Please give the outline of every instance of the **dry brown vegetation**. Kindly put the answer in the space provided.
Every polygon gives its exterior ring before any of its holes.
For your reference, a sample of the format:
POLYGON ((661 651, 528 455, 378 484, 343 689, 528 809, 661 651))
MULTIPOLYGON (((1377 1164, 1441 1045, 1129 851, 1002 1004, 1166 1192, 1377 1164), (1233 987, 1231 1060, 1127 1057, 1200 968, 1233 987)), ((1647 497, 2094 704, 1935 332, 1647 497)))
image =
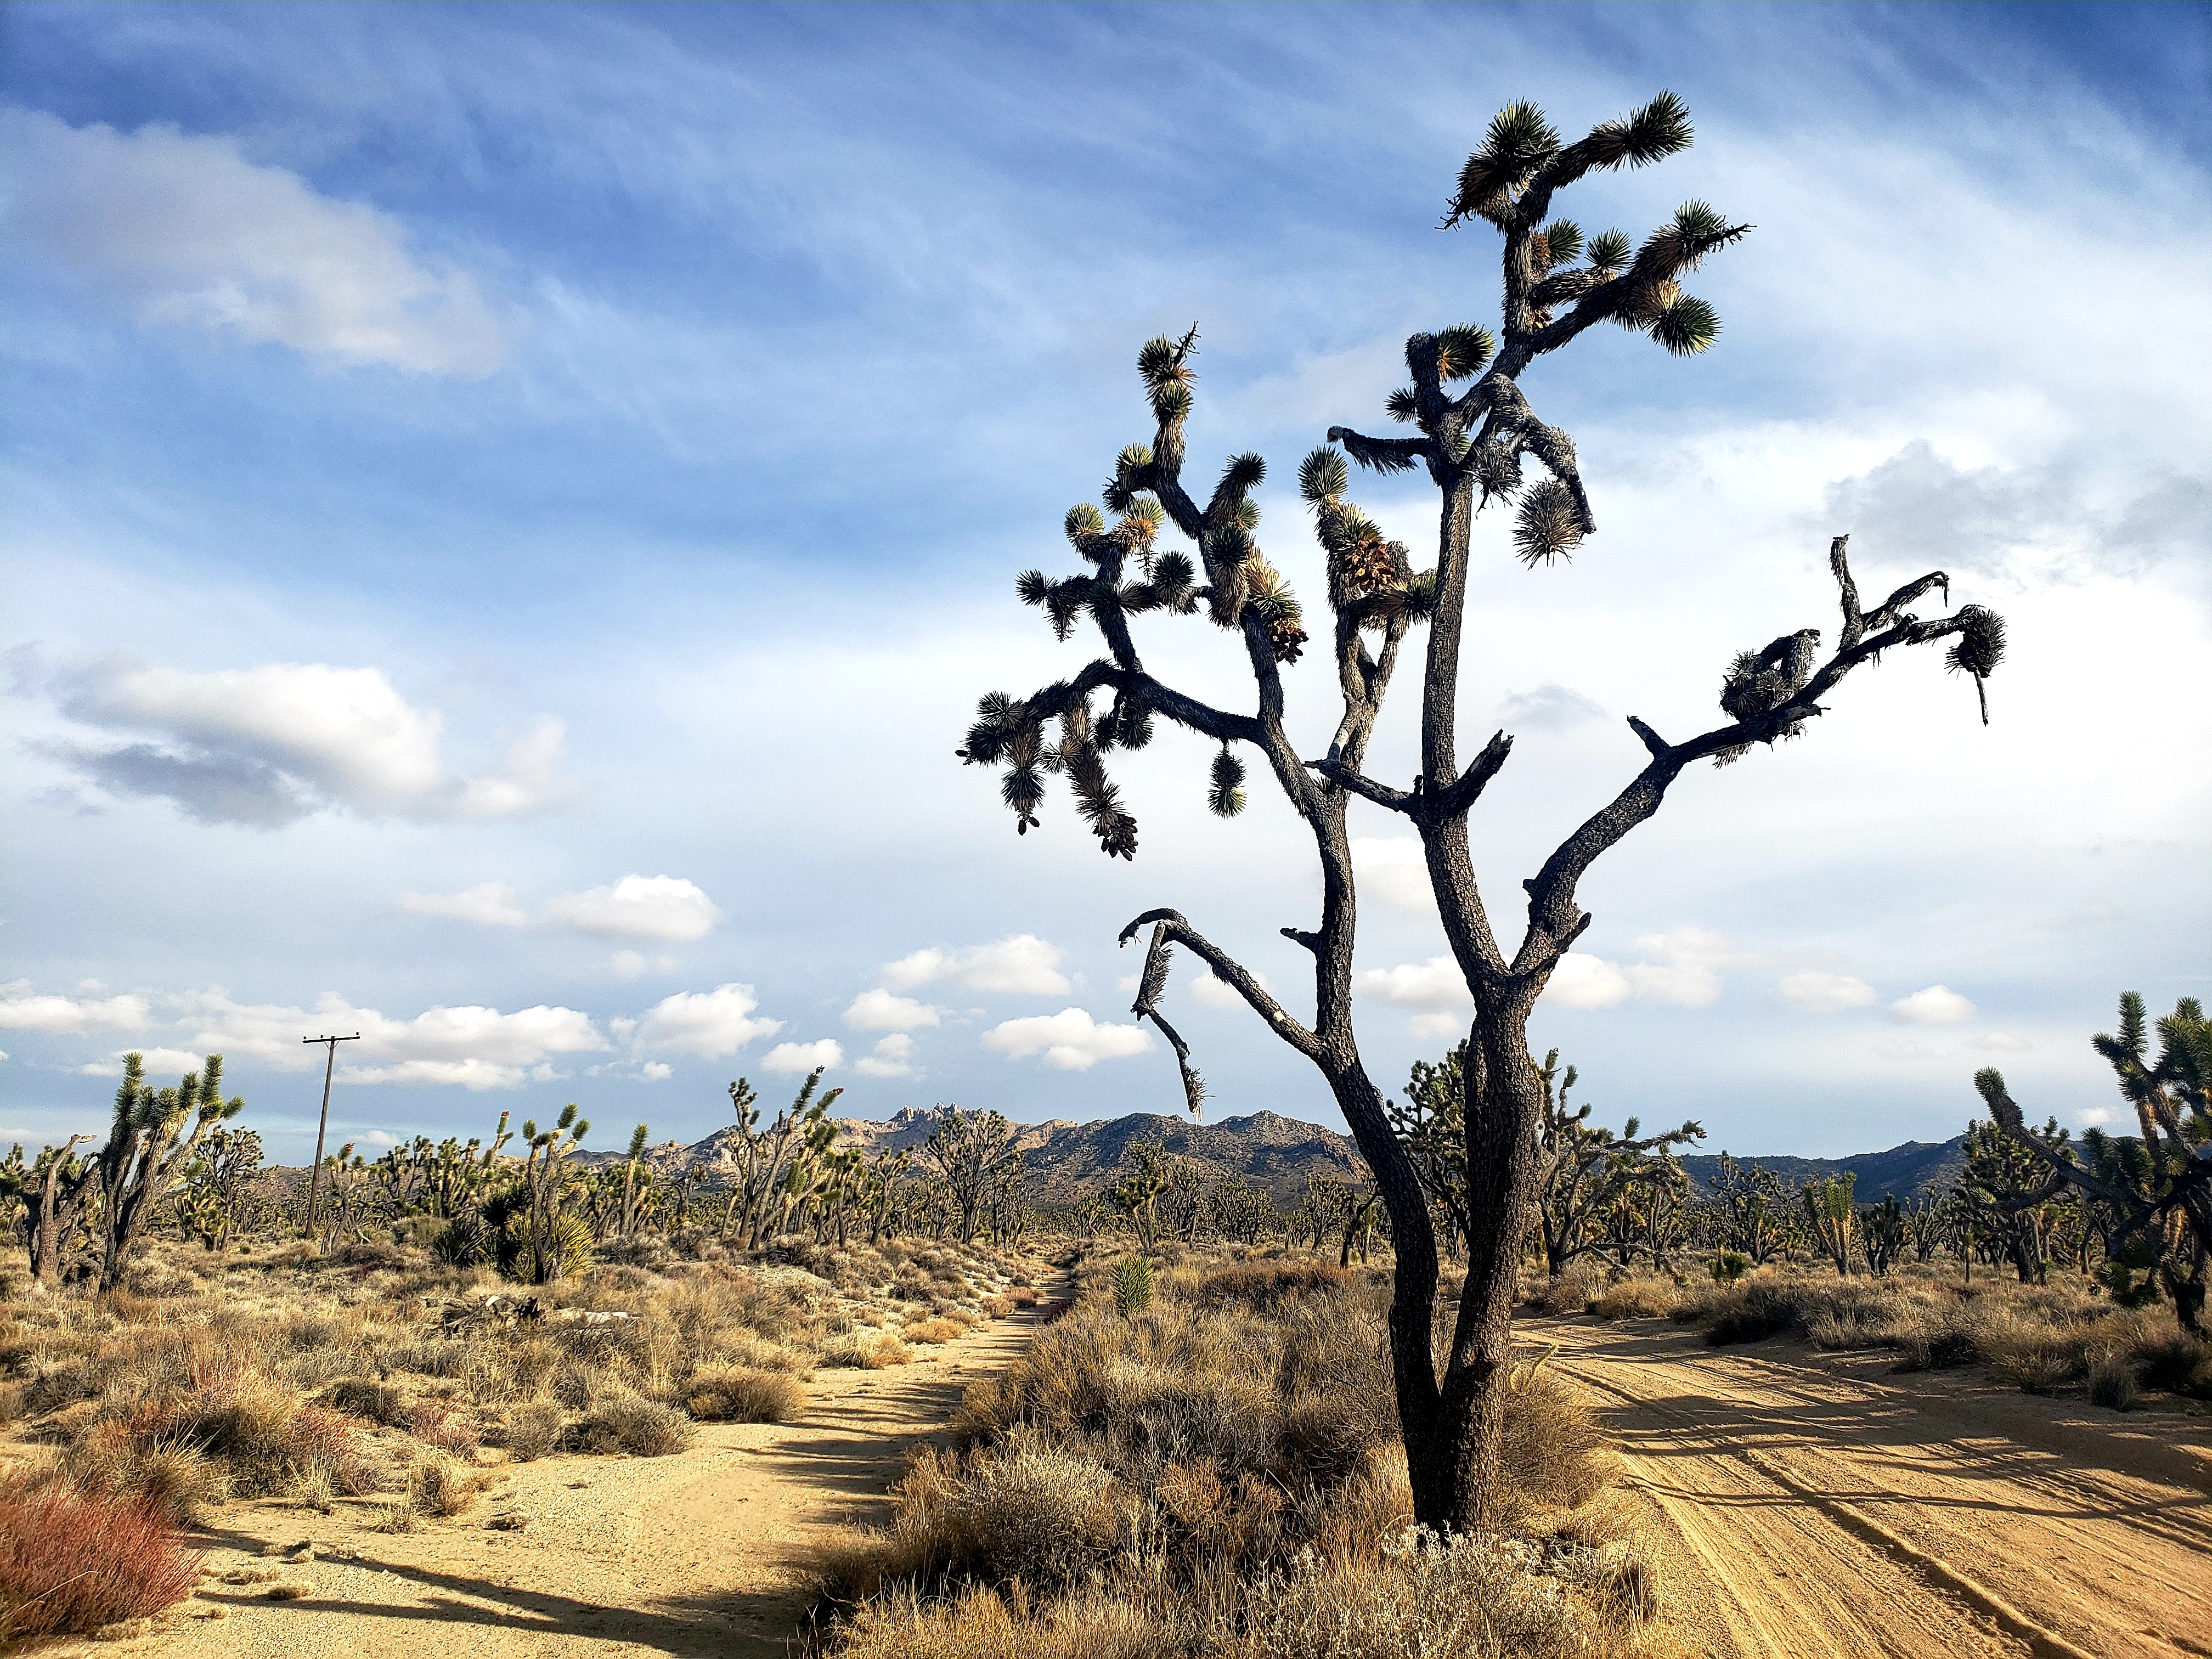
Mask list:
POLYGON ((2023 1284, 2008 1276, 1990 1275, 1968 1285, 1955 1273, 1916 1266, 1902 1266, 1888 1275, 1843 1278, 1829 1270, 1770 1265, 1729 1285, 1684 1278, 1610 1277, 1596 1268, 1531 1284, 1527 1301, 1545 1313, 1586 1312, 1607 1320, 1663 1317, 1698 1327, 1715 1346, 1787 1335, 1830 1351, 1877 1348, 1894 1351, 1899 1372, 1980 1364, 2028 1393, 2048 1394, 2082 1385, 2094 1404, 2125 1411, 2152 1392, 2212 1399, 2212 1344, 2183 1332, 2168 1308, 2122 1309, 2086 1276, 2053 1272, 2047 1285, 2023 1284))
POLYGON ((1601 1654, 1649 1646, 1657 1583, 1626 1502, 1607 1492, 1615 1462, 1601 1433, 1567 1387, 1532 1361, 1516 1368, 1508 1473, 1511 1534, 1443 1539, 1414 1528, 1390 1385, 1384 1273, 1249 1256, 1186 1259, 1157 1274, 1152 1304, 1127 1317, 1115 1310, 1109 1260, 1085 1265, 1079 1300, 1004 1373, 973 1385, 954 1423, 954 1449, 919 1453, 897 1489, 891 1527, 854 1537, 824 1564, 822 1648, 842 1659, 941 1655, 1221 1656, 1221 1659, 1390 1659, 1413 1654, 1601 1654))
POLYGON ((255 1243, 220 1253, 167 1241, 152 1245, 119 1291, 36 1292, 20 1273, 0 1279, 0 1458, 12 1462, 2 1607, 13 1631, 86 1631, 155 1610, 112 1611, 132 1599, 91 1570, 82 1589, 58 1598, 40 1585, 50 1556, 15 1542, 19 1510, 37 1509, 55 1538, 76 1537, 70 1516, 101 1516, 109 1535, 164 1540, 147 1555, 145 1601, 176 1547, 176 1529, 234 1500, 279 1501, 322 1511, 350 1504, 372 1528, 402 1532, 473 1512, 500 1465, 560 1454, 659 1456, 684 1449, 699 1422, 785 1422, 806 1410, 808 1376, 818 1364, 890 1366, 911 1358, 906 1338, 933 1341, 1034 1298, 1034 1258, 919 1243, 836 1250, 787 1239, 748 1259, 702 1236, 648 1244, 553 1285, 522 1293, 487 1270, 440 1266, 423 1249, 376 1242, 325 1259, 307 1245, 255 1243))

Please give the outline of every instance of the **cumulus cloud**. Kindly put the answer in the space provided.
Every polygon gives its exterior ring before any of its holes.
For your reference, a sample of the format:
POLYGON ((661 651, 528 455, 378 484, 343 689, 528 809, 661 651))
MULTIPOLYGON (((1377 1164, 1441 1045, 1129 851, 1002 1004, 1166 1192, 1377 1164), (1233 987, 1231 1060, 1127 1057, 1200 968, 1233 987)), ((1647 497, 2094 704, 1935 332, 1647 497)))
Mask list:
MULTIPOLYGON (((201 1070, 205 1056, 188 1049, 168 1047, 139 1048, 144 1076, 158 1081, 201 1070)), ((131 1050, 117 1049, 104 1058, 76 1067, 80 1075, 100 1077, 121 1077, 125 1070, 125 1054, 131 1050)))
POLYGON ((1556 684, 1545 684, 1528 692, 1508 694, 1497 707, 1494 716, 1500 725, 1510 730, 1559 730, 1605 717, 1602 706, 1579 692, 1556 684))
POLYGON ((939 1024, 943 1011, 915 999, 901 996, 879 987, 861 993, 843 1012, 843 1022, 854 1030, 904 1032, 939 1024))
POLYGON ((1977 1012, 1976 1006, 1966 997, 1940 984, 1922 989, 1888 1005, 1892 1017, 1903 1023, 1917 1024, 1940 1024, 1960 1023, 1971 1019, 1977 1012))
POLYGON ((2074 1115, 2077 1123, 2085 1127, 2103 1127, 2114 1122, 2120 1115, 2116 1109, 2106 1106, 2097 1106, 2078 1109, 2074 1115))
POLYGON ((1386 969, 1363 970, 1355 976, 1356 990, 1396 1006, 1426 1012, 1472 1009, 1473 1003, 1456 962, 1449 956, 1438 956, 1421 963, 1401 964, 1386 969))
POLYGON ((759 1004, 753 986, 728 982, 709 992, 672 994, 637 1018, 610 1021, 611 1030, 628 1042, 634 1053, 683 1052, 709 1059, 727 1057, 756 1040, 782 1030, 782 1021, 752 1017, 759 1004))
POLYGON ((1059 1070, 1086 1071, 1103 1060, 1125 1058, 1148 1052, 1153 1046, 1150 1035, 1139 1025, 1095 1022, 1086 1010, 1073 1006, 1054 1014, 1007 1020, 983 1035, 982 1045, 1015 1060, 1042 1053, 1044 1063, 1059 1070))
POLYGON ((1627 1000, 1632 989, 1628 975, 1616 964, 1590 954, 1569 951, 1559 960, 1540 998, 1556 1006, 1582 1010, 1595 1010, 1613 1006, 1627 1000))
POLYGON ((19 980, 0 987, 0 1029, 24 1030, 52 1035, 76 1036, 100 1030, 137 1030, 145 1027, 151 1011, 147 998, 128 993, 104 998, 33 994, 31 981, 19 980))
POLYGON ((2003 1053, 2022 1053, 2033 1051, 2035 1045, 2027 1038, 2001 1030, 1992 1030, 1975 1041, 1973 1047, 1987 1051, 2003 1053))
POLYGON ((495 881, 487 881, 451 894, 401 893, 397 902, 399 909, 410 914, 461 921, 481 926, 518 927, 529 926, 532 917, 516 902, 515 890, 509 884, 495 881))
POLYGON ((667 1081, 672 1075, 672 1067, 666 1063, 660 1061, 645 1061, 639 1066, 637 1074, 641 1080, 654 1082, 667 1081))
POLYGON ((860 1075, 876 1079, 903 1079, 918 1075, 916 1069, 912 1064, 914 1038, 902 1032, 895 1032, 878 1040, 870 1054, 856 1061, 855 1069, 860 1075))
MULTIPOLYGON (((1596 1011, 1632 1000, 1687 1007, 1705 1007, 1717 999, 1723 988, 1719 968, 1742 960, 1719 934, 1685 926, 1663 933, 1640 936, 1638 945, 1652 959, 1623 965, 1588 953, 1571 952, 1563 957, 1547 984, 1543 998, 1554 1007, 1596 1011)), ((1359 991, 1415 1012, 1414 1035, 1425 1037, 1441 1036, 1464 1028, 1472 1003, 1455 960, 1441 955, 1423 963, 1362 971, 1355 981, 1359 991)))
POLYGON ((42 750, 113 794, 167 799, 195 821, 274 829, 321 810, 343 807, 364 817, 425 822, 513 816, 566 804, 578 793, 565 772, 565 726, 544 716, 510 744, 501 767, 475 777, 453 774, 441 757, 443 716, 407 702, 380 670, 316 664, 270 664, 251 669, 193 672, 110 655, 47 668, 26 651, 12 654, 19 690, 43 691, 61 714, 76 724, 140 738, 118 747, 72 740, 45 743, 42 750))
POLYGON ((841 1066, 844 1057, 842 1044, 835 1039, 826 1038, 806 1043, 786 1042, 770 1050, 762 1062, 764 1070, 776 1073, 805 1074, 817 1069, 841 1066))
POLYGON ((975 991, 1041 995, 1060 995, 1072 989, 1072 983, 1057 968, 1066 951, 1031 934, 1023 933, 994 943, 952 951, 929 946, 886 965, 882 972, 888 986, 907 991, 928 983, 946 982, 975 991))
POLYGON ((725 915, 693 881, 664 875, 649 878, 632 873, 611 884, 558 896, 548 902, 544 917, 547 924, 597 934, 689 943, 702 938, 725 918, 725 915))
POLYGON ((424 1085, 456 1085, 482 1091, 557 1077, 550 1062, 556 1056, 604 1050, 607 1042, 587 1013, 545 1004, 510 1012, 480 1006, 435 1006, 404 1021, 325 993, 311 1010, 276 1004, 241 1004, 218 988, 174 997, 176 1029, 187 1033, 191 1051, 250 1057, 279 1070, 308 1070, 323 1063, 321 1050, 303 1046, 301 1038, 322 1033, 361 1034, 361 1042, 340 1048, 341 1074, 351 1081, 424 1085))
POLYGON ((1786 974, 1778 981, 1778 995, 1789 1005, 1810 1012, 1825 1013, 1870 1006, 1877 998, 1874 988, 1863 980, 1851 975, 1808 969, 1786 974))
POLYGON ((1392 907, 1417 913, 1433 913, 1434 901, 1420 840, 1410 836, 1353 837, 1349 843, 1360 895, 1374 897, 1392 907))
POLYGON ((504 330, 476 279, 466 271, 417 256, 397 219, 369 205, 321 195, 295 173, 250 161, 231 137, 188 135, 170 125, 149 125, 126 135, 102 125, 73 127, 45 112, 0 110, 0 154, 11 182, 10 233, 131 308, 144 324, 187 327, 240 344, 276 343, 336 366, 382 365, 415 373, 479 377, 497 369, 505 356, 504 330))

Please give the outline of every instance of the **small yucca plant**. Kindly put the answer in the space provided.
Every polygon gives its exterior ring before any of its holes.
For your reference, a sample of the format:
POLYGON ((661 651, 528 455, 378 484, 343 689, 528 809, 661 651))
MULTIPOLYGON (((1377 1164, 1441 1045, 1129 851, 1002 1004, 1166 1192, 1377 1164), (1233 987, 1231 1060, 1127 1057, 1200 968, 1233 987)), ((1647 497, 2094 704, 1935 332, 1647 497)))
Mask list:
POLYGON ((1125 1318, 1131 1318, 1150 1307, 1153 1298, 1153 1272, 1149 1258, 1140 1255, 1134 1255, 1122 1259, 1115 1268, 1115 1295, 1117 1311, 1125 1318))

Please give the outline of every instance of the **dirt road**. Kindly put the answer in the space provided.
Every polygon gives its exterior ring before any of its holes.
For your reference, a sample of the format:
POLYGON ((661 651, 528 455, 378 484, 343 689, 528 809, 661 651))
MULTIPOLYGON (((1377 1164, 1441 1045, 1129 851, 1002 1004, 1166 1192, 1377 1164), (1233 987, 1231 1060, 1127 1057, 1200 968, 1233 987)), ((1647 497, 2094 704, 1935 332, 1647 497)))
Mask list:
POLYGON ((1975 1371, 1893 1375, 1889 1354, 1825 1355, 1781 1342, 1711 1350, 1696 1334, 1650 1322, 1608 1326, 1585 1320, 1525 1320, 1516 1329, 1522 1342, 1560 1344, 1550 1363, 1592 1393, 1626 1455, 1631 1482, 1650 1495, 1680 1540, 1679 1558, 1707 1581, 1705 1633, 1715 1651, 1764 1659, 2039 1654, 2054 1659, 2165 1659, 2212 1651, 2212 1418, 2166 1411, 2121 1414, 2008 1390, 1975 1371))
POLYGON ((209 1581, 185 1613, 128 1649, 167 1659, 404 1659, 464 1655, 512 1659, 643 1652, 782 1659, 805 1601, 799 1583, 810 1540, 839 1522, 882 1518, 885 1493, 913 1447, 944 1424, 968 1383, 1008 1362, 1028 1341, 1040 1317, 1033 1310, 996 1322, 950 1345, 918 1350, 915 1364, 878 1371, 820 1370, 811 1383, 808 1409, 793 1425, 702 1425, 690 1450, 663 1458, 559 1456, 503 1468, 492 1499, 467 1516, 396 1535, 370 1531, 366 1505, 342 1504, 329 1516, 281 1506, 226 1510, 193 1539, 218 1571, 262 1560, 264 1544, 314 1540, 318 1558, 285 1574, 313 1586, 302 1600, 270 1602, 259 1589, 209 1581), (487 1521, 512 1511, 530 1518, 522 1531, 494 1530, 487 1521), (227 1617, 191 1617, 220 1607, 227 1617))

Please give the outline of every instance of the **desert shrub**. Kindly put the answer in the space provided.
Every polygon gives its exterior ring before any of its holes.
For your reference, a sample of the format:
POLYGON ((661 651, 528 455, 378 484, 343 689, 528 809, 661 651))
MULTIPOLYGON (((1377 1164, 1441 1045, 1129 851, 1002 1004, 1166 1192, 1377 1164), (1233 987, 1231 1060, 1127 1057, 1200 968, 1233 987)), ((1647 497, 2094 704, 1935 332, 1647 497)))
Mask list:
POLYGON ((11 1644, 31 1638, 93 1632, 103 1626, 151 1616, 185 1598, 198 1578, 198 1557, 182 1549, 171 1522, 153 1504, 100 1497, 64 1480, 37 1480, 19 1474, 0 1484, 0 1644, 11 1644))
POLYGON ((500 1431, 499 1440, 517 1462, 536 1461, 555 1451, 562 1437, 564 1419, 561 1407, 549 1401, 531 1401, 520 1406, 510 1413, 500 1431))
POLYGON ((324 1402, 333 1408, 385 1426, 398 1426, 404 1421, 404 1401, 398 1389, 389 1385, 363 1378, 350 1378, 334 1384, 322 1396, 324 1402))
POLYGON ((805 1389, 787 1371, 733 1364, 709 1364, 696 1368, 685 1387, 684 1408, 696 1420, 714 1422, 779 1423, 791 1421, 804 1410, 806 1401, 805 1389))
POLYGON ((683 1413, 646 1399, 615 1397, 604 1401, 568 1431, 564 1441, 572 1449, 596 1453, 617 1453, 641 1456, 658 1456, 680 1452, 690 1444, 694 1432, 691 1420, 683 1413))
POLYGON ((1508 1498, 1508 1525, 1545 1508, 1577 1509, 1589 1503, 1612 1481, 1618 1471, 1618 1456, 1589 1410, 1565 1383, 1538 1365, 1516 1375, 1506 1416, 1500 1467, 1508 1498))
POLYGON ((1531 1299, 1539 1311, 1553 1315, 1583 1314, 1607 1287, 1605 1270, 1594 1260, 1584 1255, 1569 1262, 1560 1273, 1540 1284, 1531 1299))
POLYGON ((418 1513, 449 1517, 464 1513, 489 1483, 487 1475, 450 1454, 433 1448, 418 1458, 409 1468, 407 1503, 418 1513))
POLYGON ((825 1346, 817 1356, 819 1363, 829 1366, 877 1370, 912 1362, 912 1350, 901 1340, 884 1332, 869 1334, 855 1332, 842 1337, 825 1346))
POLYGON ((958 1321, 945 1316, 934 1316, 907 1324, 900 1334, 908 1341, 931 1345, 938 1345, 955 1340, 965 1334, 968 1328, 958 1321))
POLYGON ((1792 1331, 1798 1324, 1798 1308, 1793 1300, 1772 1283, 1756 1279, 1730 1285, 1710 1301, 1702 1322, 1705 1340, 1712 1346, 1761 1340, 1792 1331))
POLYGON ((1585 1310, 1594 1316, 1608 1321, 1666 1317, 1673 1314, 1682 1299, 1677 1286, 1670 1280, 1633 1277, 1607 1287, 1588 1300, 1585 1310))
POLYGON ((227 1468, 191 1440, 141 1442, 125 1424, 112 1421, 94 1424, 59 1455, 59 1468, 88 1492, 119 1503, 143 1503, 173 1523, 189 1522, 231 1496, 231 1483, 227 1468))
POLYGON ((2093 1405, 2120 1412, 2133 1410, 2140 1402, 2140 1387, 2134 1365, 2124 1357, 2114 1355, 2100 1358, 2091 1364, 2087 1379, 2088 1399, 2093 1405))
POLYGON ((2030 1394, 2048 1394, 2082 1376, 2088 1365, 2079 1339, 2070 1331, 2002 1308, 1978 1316, 1974 1324, 1974 1340, 1992 1371, 2030 1394))
POLYGON ((443 1401, 419 1399, 405 1409, 404 1424, 415 1437, 434 1449, 465 1455, 474 1452, 482 1443, 481 1432, 466 1417, 443 1401))

